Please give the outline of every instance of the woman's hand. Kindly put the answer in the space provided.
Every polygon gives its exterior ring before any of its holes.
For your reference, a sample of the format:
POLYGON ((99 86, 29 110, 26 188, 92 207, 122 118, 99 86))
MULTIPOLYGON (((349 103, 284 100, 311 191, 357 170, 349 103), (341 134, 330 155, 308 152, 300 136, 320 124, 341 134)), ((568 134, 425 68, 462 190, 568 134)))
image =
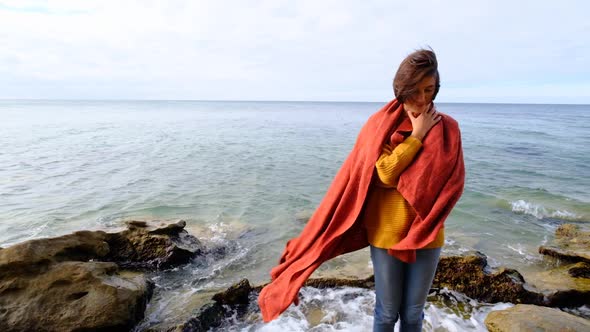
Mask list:
POLYGON ((431 106, 427 111, 416 116, 411 112, 407 112, 408 115, 411 121, 413 130, 411 136, 416 138, 422 141, 432 127, 441 120, 441 115, 438 114, 433 103, 431 106))

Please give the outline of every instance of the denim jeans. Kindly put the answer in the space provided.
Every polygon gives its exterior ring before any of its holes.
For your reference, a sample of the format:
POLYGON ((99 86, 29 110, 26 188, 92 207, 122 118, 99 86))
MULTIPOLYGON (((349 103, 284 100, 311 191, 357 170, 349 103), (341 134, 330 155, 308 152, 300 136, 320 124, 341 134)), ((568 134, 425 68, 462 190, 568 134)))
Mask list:
POLYGON ((374 269, 376 301, 375 306, 373 332, 380 332, 385 331, 392 332, 399 316, 401 323, 400 332, 406 332, 421 331, 424 314, 423 312, 427 296, 431 286, 439 259, 441 248, 425 249, 417 250, 415 263, 409 264, 401 261, 387 253, 387 249, 378 248, 371 246, 371 257, 374 269))

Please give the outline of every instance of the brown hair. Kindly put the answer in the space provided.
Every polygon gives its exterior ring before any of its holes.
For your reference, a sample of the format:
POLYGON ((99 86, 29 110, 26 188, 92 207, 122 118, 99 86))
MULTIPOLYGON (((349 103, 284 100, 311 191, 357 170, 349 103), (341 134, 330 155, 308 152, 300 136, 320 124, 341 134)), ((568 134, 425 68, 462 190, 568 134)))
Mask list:
POLYGON ((435 80, 435 89, 433 99, 434 100, 440 88, 440 78, 438 70, 438 65, 435 53, 430 49, 420 49, 410 54, 402 61, 394 78, 393 84, 394 94, 398 101, 402 103, 406 102, 416 91, 417 84, 424 78, 430 76, 434 76, 435 80))

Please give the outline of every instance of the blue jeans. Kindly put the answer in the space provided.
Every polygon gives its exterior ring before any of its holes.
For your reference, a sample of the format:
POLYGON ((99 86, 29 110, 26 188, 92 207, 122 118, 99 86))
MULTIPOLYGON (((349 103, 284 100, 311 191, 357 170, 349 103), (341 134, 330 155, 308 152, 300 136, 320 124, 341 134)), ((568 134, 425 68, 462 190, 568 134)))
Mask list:
POLYGON ((405 263, 388 254, 387 250, 371 246, 371 257, 374 271, 376 300, 375 306, 373 332, 385 331, 392 332, 399 316, 401 323, 400 332, 406 332, 421 331, 424 314, 423 312, 427 296, 431 286, 439 259, 441 248, 421 249, 416 251, 416 262, 411 264, 405 263))

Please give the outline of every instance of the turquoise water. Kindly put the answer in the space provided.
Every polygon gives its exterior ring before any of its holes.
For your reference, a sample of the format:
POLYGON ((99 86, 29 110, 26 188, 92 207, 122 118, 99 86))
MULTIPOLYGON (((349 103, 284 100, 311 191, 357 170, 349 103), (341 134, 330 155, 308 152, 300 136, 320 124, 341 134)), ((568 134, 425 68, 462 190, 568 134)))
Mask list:
MULTIPOLYGON (((128 101, 0 101, 0 247, 30 239, 59 235, 82 229, 118 229, 127 219, 186 219, 190 231, 211 245, 222 244, 230 248, 230 255, 155 275, 159 285, 146 324, 174 321, 187 315, 185 307, 190 304, 196 306, 212 292, 245 276, 255 283, 267 282, 269 269, 275 264, 287 240, 297 235, 325 192, 335 173, 350 150, 364 121, 383 104, 377 103, 128 101)), ((451 254, 476 249, 488 255, 492 264, 533 270, 543 262, 536 249, 551 239, 555 228, 565 222, 590 223, 590 105, 438 104, 439 111, 452 115, 461 125, 467 174, 465 193, 446 223, 447 237, 446 253, 451 254)), ((318 274, 336 270, 339 275, 360 275, 371 272, 368 255, 363 251, 325 264, 318 274)))

